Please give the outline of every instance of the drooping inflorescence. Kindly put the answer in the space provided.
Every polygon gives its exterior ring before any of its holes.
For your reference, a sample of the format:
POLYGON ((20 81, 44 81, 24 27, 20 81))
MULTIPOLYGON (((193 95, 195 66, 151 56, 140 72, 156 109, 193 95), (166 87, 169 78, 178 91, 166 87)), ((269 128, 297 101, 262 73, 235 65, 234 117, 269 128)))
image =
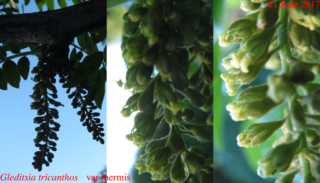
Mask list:
POLYGON ((303 2, 296 0, 283 1, 255 0, 240 0, 241 8, 245 11, 254 11, 248 15, 232 23, 225 32, 219 36, 219 46, 226 47, 233 43, 240 43, 240 48, 232 52, 223 60, 222 65, 228 71, 220 76, 225 82, 228 94, 232 96, 240 86, 249 84, 256 78, 263 66, 268 69, 275 70, 282 68, 282 74, 268 76, 266 84, 250 87, 242 91, 234 102, 230 103, 226 107, 234 121, 243 121, 247 119, 257 119, 265 115, 272 109, 283 103, 287 104, 284 111, 284 116, 281 120, 250 125, 244 132, 239 134, 237 138, 239 146, 252 147, 262 144, 280 127, 284 135, 275 141, 272 148, 259 162, 258 174, 263 178, 275 176, 279 173, 284 174, 275 182, 280 183, 287 183, 292 182, 295 176, 301 171, 304 182, 318 182, 320 178, 319 164, 320 153, 319 144, 320 140, 319 131, 319 99, 320 84, 313 80, 319 75, 319 42, 320 14, 318 6, 314 5, 315 1, 310 1, 310 6, 303 8, 303 2), (297 3, 297 7, 281 7, 281 3, 293 4, 297 3))
MULTIPOLYGON (((193 106, 204 111, 212 111, 213 97, 212 85, 213 75, 213 27, 210 22, 212 15, 212 9, 202 0, 138 0, 123 17, 124 22, 122 50, 124 58, 128 67, 124 89, 132 91, 132 95, 127 101, 121 112, 124 117, 129 117, 133 112, 137 112, 134 118, 134 126, 130 134, 125 137, 139 147, 146 146, 146 152, 135 162, 140 174, 146 172, 151 173, 153 180, 162 180, 170 178, 172 182, 212 182, 213 178, 208 174, 213 172, 213 158, 205 159, 203 151, 197 147, 186 148, 182 135, 188 135, 195 138, 202 143, 210 142, 213 138, 213 114, 209 115, 205 124, 195 124, 191 122, 195 117, 195 113, 192 109, 186 108, 185 98, 193 106), (159 123, 166 123, 171 127, 168 135, 159 139, 153 139, 159 123)), ((118 81, 119 86, 123 86, 122 81, 118 81)))

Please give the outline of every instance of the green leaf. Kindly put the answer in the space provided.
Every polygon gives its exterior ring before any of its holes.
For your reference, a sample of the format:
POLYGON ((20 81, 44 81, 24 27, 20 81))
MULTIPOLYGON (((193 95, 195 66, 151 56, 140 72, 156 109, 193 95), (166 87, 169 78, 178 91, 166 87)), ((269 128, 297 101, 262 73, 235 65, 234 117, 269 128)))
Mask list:
POLYGON ((45 2, 48 8, 48 10, 54 10, 54 0, 45 0, 45 2))
POLYGON ((30 67, 30 63, 28 58, 24 56, 20 58, 17 65, 17 70, 20 75, 21 75, 24 80, 26 80, 28 77, 30 67))
POLYGON ((106 38, 106 26, 101 28, 90 32, 90 34, 92 38, 94 44, 96 44, 105 40, 106 38))
POLYGON ((65 0, 58 0, 58 3, 61 8, 66 8, 67 6, 67 4, 65 0))
POLYGON ((43 8, 44 2, 41 0, 35 0, 37 6, 40 11, 42 11, 42 6, 43 8))
POLYGON ((82 2, 79 0, 72 0, 72 1, 74 4, 75 5, 79 4, 80 3, 82 2))
POLYGON ((102 62, 103 58, 103 53, 101 52, 97 52, 95 53, 85 57, 84 59, 75 70, 71 76, 70 80, 69 81, 69 87, 74 87, 86 79, 90 76, 95 74, 95 72, 98 72, 102 62))
POLYGON ((0 46, 0 60, 4 60, 5 59, 7 55, 6 52, 2 46, 0 46))
POLYGON ((29 4, 30 0, 24 0, 24 4, 27 6, 29 4))
POLYGON ((4 9, 0 9, 0 11, 6 12, 7 13, 18 12, 18 10, 14 8, 2 8, 4 9))
POLYGON ((17 5, 19 2, 19 0, 14 0, 14 1, 17 5))
POLYGON ((107 0, 107 10, 108 10, 114 7, 129 1, 131 0, 107 0))
POLYGON ((94 100, 97 95, 98 97, 99 91, 100 93, 99 88, 100 84, 97 82, 94 83, 94 84, 90 86, 89 90, 84 102, 83 103, 82 107, 88 106, 87 105, 87 104, 94 100))
POLYGON ((0 67, 0 89, 5 90, 7 90, 7 82, 4 78, 3 73, 3 71, 0 67))
POLYGON ((92 51, 88 49, 90 48, 89 38, 89 34, 87 33, 83 33, 85 34, 82 34, 78 36, 77 37, 78 44, 79 44, 81 48, 87 51, 92 51))
POLYGON ((83 55, 82 51, 79 51, 76 55, 76 59, 78 62, 82 59, 83 55))
POLYGON ((76 48, 72 48, 74 49, 72 50, 70 56, 70 60, 77 60, 76 56, 77 58, 77 55, 76 48))
POLYGON ((105 94, 105 82, 101 82, 97 90, 97 95, 94 100, 95 100, 95 102, 98 108, 101 109, 102 109, 102 105, 105 94))
POLYGON ((17 71, 16 65, 13 61, 9 60, 4 63, 2 67, 3 71, 3 75, 5 80, 12 86, 16 88, 19 88, 20 78, 20 76, 18 72, 17 71))
POLYGON ((9 45, 10 50, 11 52, 16 54, 20 53, 20 49, 18 45, 14 42, 10 42, 9 45))
POLYGON ((106 47, 105 45, 103 52, 103 57, 104 61, 106 64, 107 66, 107 60, 106 56, 107 58, 106 51, 106 47))

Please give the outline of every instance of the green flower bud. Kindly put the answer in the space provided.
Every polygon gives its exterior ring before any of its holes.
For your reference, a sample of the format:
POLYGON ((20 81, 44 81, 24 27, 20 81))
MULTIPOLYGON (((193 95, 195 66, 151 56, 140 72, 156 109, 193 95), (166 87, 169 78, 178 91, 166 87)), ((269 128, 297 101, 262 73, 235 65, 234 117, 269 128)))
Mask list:
POLYGON ((164 180, 170 177, 170 171, 173 163, 169 163, 158 172, 152 175, 151 179, 154 180, 164 180))
POLYGON ((213 81, 213 72, 208 68, 213 66, 211 64, 209 65, 203 64, 205 65, 202 65, 203 77, 204 82, 207 84, 211 84, 213 81))
POLYGON ((206 122, 207 125, 213 125, 213 113, 209 113, 211 114, 207 117, 206 122))
POLYGON ((240 133, 237 137, 238 144, 239 146, 252 147, 259 145, 266 141, 274 132, 282 126, 285 121, 284 118, 283 120, 270 122, 264 123, 260 123, 251 125, 242 133, 240 133))
POLYGON ((141 65, 140 64, 136 64, 138 65, 135 65, 128 69, 126 73, 126 83, 127 83, 134 86, 138 84, 136 79, 137 73, 141 65))
POLYGON ((186 91, 178 91, 186 97, 193 106, 197 107, 201 107, 205 105, 207 101, 206 97, 204 96, 200 93, 193 89, 188 88, 186 91))
POLYGON ((201 68, 197 68, 199 69, 189 78, 189 88, 194 88, 199 85, 202 80, 201 76, 200 78, 201 72, 201 68))
POLYGON ((204 152, 198 147, 193 146, 189 148, 188 151, 198 154, 199 156, 203 156, 204 154, 204 152))
POLYGON ((213 158, 209 158, 205 160, 205 166, 208 166, 213 168, 213 158))
POLYGON ((139 22, 133 22, 129 20, 128 22, 125 22, 123 30, 123 34, 126 36, 131 36, 133 35, 138 31, 139 27, 139 22))
POLYGON ((247 103, 255 101, 260 101, 266 98, 267 97, 268 85, 264 84, 263 85, 253 86, 249 87, 241 92, 235 102, 240 103, 247 103))
POLYGON ((146 4, 148 4, 150 6, 155 6, 160 4, 161 2, 161 0, 146 0, 146 4))
POLYGON ((170 130, 169 137, 167 141, 167 146, 170 150, 170 154, 175 155, 176 155, 182 151, 185 150, 185 145, 184 141, 181 136, 181 133, 179 136, 180 130, 177 126, 170 125, 170 130))
POLYGON ((194 117, 196 117, 194 112, 193 110, 188 108, 185 108, 183 109, 181 115, 182 113, 182 119, 187 122, 191 121, 192 120, 196 118, 194 117))
POLYGON ((269 88, 267 94, 274 102, 279 103, 283 101, 284 100, 291 99, 293 95, 297 94, 296 93, 296 89, 295 86, 290 80, 289 76, 288 75, 284 75, 276 76, 278 75, 274 75, 269 77, 268 78, 268 84, 269 88))
POLYGON ((284 144, 282 144, 268 151, 268 152, 263 158, 258 161, 259 167, 257 171, 258 171, 258 175, 264 178, 265 178, 276 175, 278 173, 287 170, 295 154, 295 152, 298 148, 300 143, 299 139, 292 142, 284 144))
POLYGON ((165 147, 163 147, 155 150, 148 154, 146 162, 148 164, 147 171, 151 173, 154 173, 158 172, 161 168, 167 165, 169 156, 169 149, 165 147))
POLYGON ((144 36, 148 38, 148 43, 151 45, 155 44, 158 38, 158 36, 162 23, 163 20, 162 15, 162 9, 161 5, 157 5, 159 6, 152 6, 149 10, 147 14, 141 19, 140 27, 142 32, 144 36))
POLYGON ((319 181, 320 179, 320 165, 319 161, 314 161, 316 162, 312 163, 312 168, 311 166, 312 174, 317 181, 319 181))
POLYGON ((314 147, 319 145, 320 143, 320 137, 318 133, 313 129, 306 129, 306 137, 307 141, 311 144, 310 145, 314 147))
POLYGON ((250 11, 258 9, 260 6, 260 4, 256 3, 254 3, 250 0, 240 0, 240 6, 243 11, 250 11))
POLYGON ((189 85, 189 81, 187 76, 187 72, 184 71, 181 67, 179 63, 174 59, 173 59, 171 63, 172 68, 171 77, 172 85, 174 86, 175 90, 179 91, 183 91, 187 90, 189 85))
POLYGON ((137 93, 128 98, 127 102, 126 102, 125 106, 128 106, 133 104, 136 103, 139 98, 141 93, 137 93))
POLYGON ((116 81, 118 86, 121 87, 123 86, 123 84, 122 80, 118 80, 120 81, 116 81))
POLYGON ((299 171, 297 170, 295 171, 294 171, 279 178, 274 182, 276 183, 292 183, 296 175, 299 171))
POLYGON ((213 56, 212 52, 202 51, 201 53, 200 51, 199 59, 205 64, 210 66, 213 62, 213 56))
POLYGON ((305 52, 311 49, 310 48, 310 47, 313 43, 313 33, 307 28, 298 24, 293 23, 290 30, 289 35, 290 38, 294 46, 298 47, 300 49, 305 52))
POLYGON ((130 21, 129 17, 128 19, 129 12, 125 13, 123 16, 123 20, 125 23, 130 21))
POLYGON ((188 45, 192 45, 196 38, 196 32, 195 28, 190 25, 191 24, 185 23, 181 23, 178 28, 178 30, 182 38, 182 43, 188 45))
POLYGON ((210 42, 210 38, 207 34, 203 33, 202 34, 198 34, 196 38, 198 39, 196 40, 200 43, 199 44, 203 46, 207 46, 210 42))
POLYGON ((154 82, 151 82, 144 92, 142 92, 137 102, 139 103, 137 103, 138 105, 138 109, 142 112, 148 111, 150 109, 153 104, 154 87, 154 82))
POLYGON ((182 163, 181 153, 179 153, 175 158, 175 159, 171 168, 170 173, 171 179, 177 183, 181 183, 185 181, 187 178, 189 173, 187 172, 185 172, 185 168, 183 162, 182 163))
POLYGON ((317 90, 309 94, 302 99, 303 102, 306 103, 312 107, 315 111, 320 112, 320 90, 317 90))
POLYGON ((210 125, 200 125, 186 124, 182 124, 186 129, 190 131, 195 138, 202 143, 205 143, 213 140, 213 127, 210 125))
POLYGON ((198 179, 196 174, 190 174, 186 182, 187 183, 200 183, 199 179, 198 179))
POLYGON ((258 16, 257 25, 259 29, 266 30, 273 28, 276 23, 278 19, 279 3, 276 4, 278 4, 276 8, 268 6, 265 7, 261 9, 258 16))
POLYGON ((136 7, 134 8, 129 11, 128 18, 133 22, 139 22, 144 15, 148 12, 148 8, 144 7, 136 7))
POLYGON ((298 131, 304 131, 306 122, 305 120, 304 111, 302 107, 298 101, 294 99, 292 99, 289 104, 289 111, 290 119, 292 124, 297 130, 298 131))
POLYGON ((200 183, 206 183, 213 182, 213 177, 212 177, 207 173, 203 171, 199 171, 201 172, 198 172, 200 180, 200 183))
POLYGON ((201 157, 199 154, 192 152, 190 152, 186 151, 188 152, 183 152, 181 156, 183 160, 183 161, 187 166, 189 171, 193 174, 197 173, 200 169, 202 169, 205 163, 205 160, 202 155, 201 157))
POLYGON ((149 153, 154 150, 160 148, 164 147, 166 144, 168 136, 165 137, 160 139, 155 139, 151 141, 148 144, 145 149, 145 152, 148 153, 149 153))
POLYGON ((125 108, 123 109, 122 109, 121 113, 123 117, 126 117, 127 118, 128 116, 129 118, 132 112, 130 108, 125 108))
POLYGON ((183 70, 187 72, 189 67, 189 54, 187 50, 185 49, 177 49, 173 54, 173 55, 176 59, 180 65, 183 70))
POLYGON ((168 78, 171 73, 172 69, 171 63, 173 62, 171 56, 166 53, 167 52, 162 52, 158 57, 155 64, 156 64, 156 68, 162 77, 168 78))
POLYGON ((135 164, 136 164, 135 168, 139 170, 139 175, 141 175, 143 173, 147 172, 147 167, 144 163, 140 161, 136 161, 135 164))
POLYGON ((181 43, 182 39, 179 33, 175 32, 176 31, 171 31, 168 36, 168 38, 165 45, 164 44, 164 48, 168 51, 172 51, 176 50, 180 45, 181 47, 181 43))
POLYGON ((159 50, 160 50, 159 44, 157 44, 153 45, 153 46, 146 49, 142 58, 142 62, 146 65, 149 66, 153 66, 153 65, 155 62, 159 54, 159 50))
POLYGON ((289 74, 291 81, 297 84, 302 85, 307 84, 305 83, 311 82, 314 78, 314 74, 302 63, 296 60, 289 60, 290 66, 290 70, 289 74))
POLYGON ((300 86, 303 90, 305 95, 308 95, 318 90, 320 90, 320 84, 316 83, 307 83, 306 85, 300 86))
POLYGON ((138 70, 137 72, 136 79, 138 83, 138 84, 142 85, 145 84, 149 81, 151 76, 153 72, 153 67, 150 67, 146 66, 143 64, 138 70))
POLYGON ((172 111, 166 108, 164 114, 165 119, 168 124, 175 125, 179 125, 181 122, 181 114, 180 110, 175 116, 172 112, 172 111))
POLYGON ((172 8, 182 14, 187 15, 193 14, 197 13, 200 9, 200 5, 199 1, 195 0, 186 0, 185 1, 175 2, 177 3, 173 4, 173 7, 172 8))

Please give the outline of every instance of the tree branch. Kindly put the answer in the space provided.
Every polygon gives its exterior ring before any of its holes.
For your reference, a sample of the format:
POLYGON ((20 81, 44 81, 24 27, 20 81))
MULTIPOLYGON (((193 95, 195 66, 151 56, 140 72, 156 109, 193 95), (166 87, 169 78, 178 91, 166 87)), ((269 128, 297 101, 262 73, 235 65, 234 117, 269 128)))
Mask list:
POLYGON ((91 0, 83 3, 58 10, 34 13, 11 15, 6 15, 0 16, 0 42, 17 42, 34 41, 41 44, 54 45, 60 44, 64 45, 69 44, 72 39, 80 34, 106 26, 106 0, 91 0))

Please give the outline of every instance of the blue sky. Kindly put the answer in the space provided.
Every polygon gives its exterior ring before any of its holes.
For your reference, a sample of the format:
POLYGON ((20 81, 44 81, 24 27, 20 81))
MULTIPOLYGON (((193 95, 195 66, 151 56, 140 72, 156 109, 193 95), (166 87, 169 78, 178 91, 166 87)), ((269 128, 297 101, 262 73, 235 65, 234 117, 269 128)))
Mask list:
MULTIPOLYGON (((62 107, 58 107, 59 117, 55 121, 61 124, 60 131, 56 132, 59 138, 57 142, 57 150, 54 154, 53 161, 49 167, 43 166, 43 170, 39 172, 33 168, 31 164, 33 161, 34 152, 39 150, 34 145, 33 140, 37 134, 34 129, 39 125, 33 123, 33 118, 37 116, 37 110, 31 110, 30 105, 33 100, 29 97, 33 92, 32 87, 36 84, 31 79, 34 75, 30 73, 26 81, 21 78, 20 86, 19 90, 8 85, 8 91, 0 90, 0 113, 1 117, 0 138, 1 150, 0 161, 0 176, 3 174, 10 174, 10 176, 17 176, 18 174, 28 176, 30 175, 39 177, 39 175, 58 176, 66 175, 71 176, 78 176, 78 182, 93 182, 87 180, 87 175, 97 175, 106 165, 106 143, 102 145, 92 139, 92 133, 89 133, 86 128, 81 125, 80 120, 80 116, 76 114, 78 110, 74 109, 71 105, 71 101, 67 96, 65 90, 58 81, 56 85, 58 92, 58 101, 65 105, 62 107)), ((34 0, 31 0, 28 6, 23 7, 25 13, 39 12, 34 0)), ((106 96, 105 96, 102 109, 96 112, 100 112, 100 119, 106 123, 106 96)), ((30 63, 30 70, 36 65, 38 60, 36 56, 28 56, 30 63)), ((99 43, 97 48, 102 51, 104 46, 99 43)), ((72 0, 67 0, 68 6, 73 5, 72 0)), ((55 10, 60 8, 55 0, 55 10)), ((22 52, 31 51, 28 48, 20 51, 22 52)), ((22 0, 18 6, 21 12, 21 6, 22 0)), ((47 6, 43 6, 43 11, 47 10, 47 6)), ((19 58, 12 60, 17 63, 19 58)), ((44 182, 42 181, 29 181, 32 182, 44 182)), ((70 45, 70 50, 74 49, 70 45)), ((63 181, 54 181, 58 183, 63 181)), ((6 53, 10 56, 10 52, 6 53)))

